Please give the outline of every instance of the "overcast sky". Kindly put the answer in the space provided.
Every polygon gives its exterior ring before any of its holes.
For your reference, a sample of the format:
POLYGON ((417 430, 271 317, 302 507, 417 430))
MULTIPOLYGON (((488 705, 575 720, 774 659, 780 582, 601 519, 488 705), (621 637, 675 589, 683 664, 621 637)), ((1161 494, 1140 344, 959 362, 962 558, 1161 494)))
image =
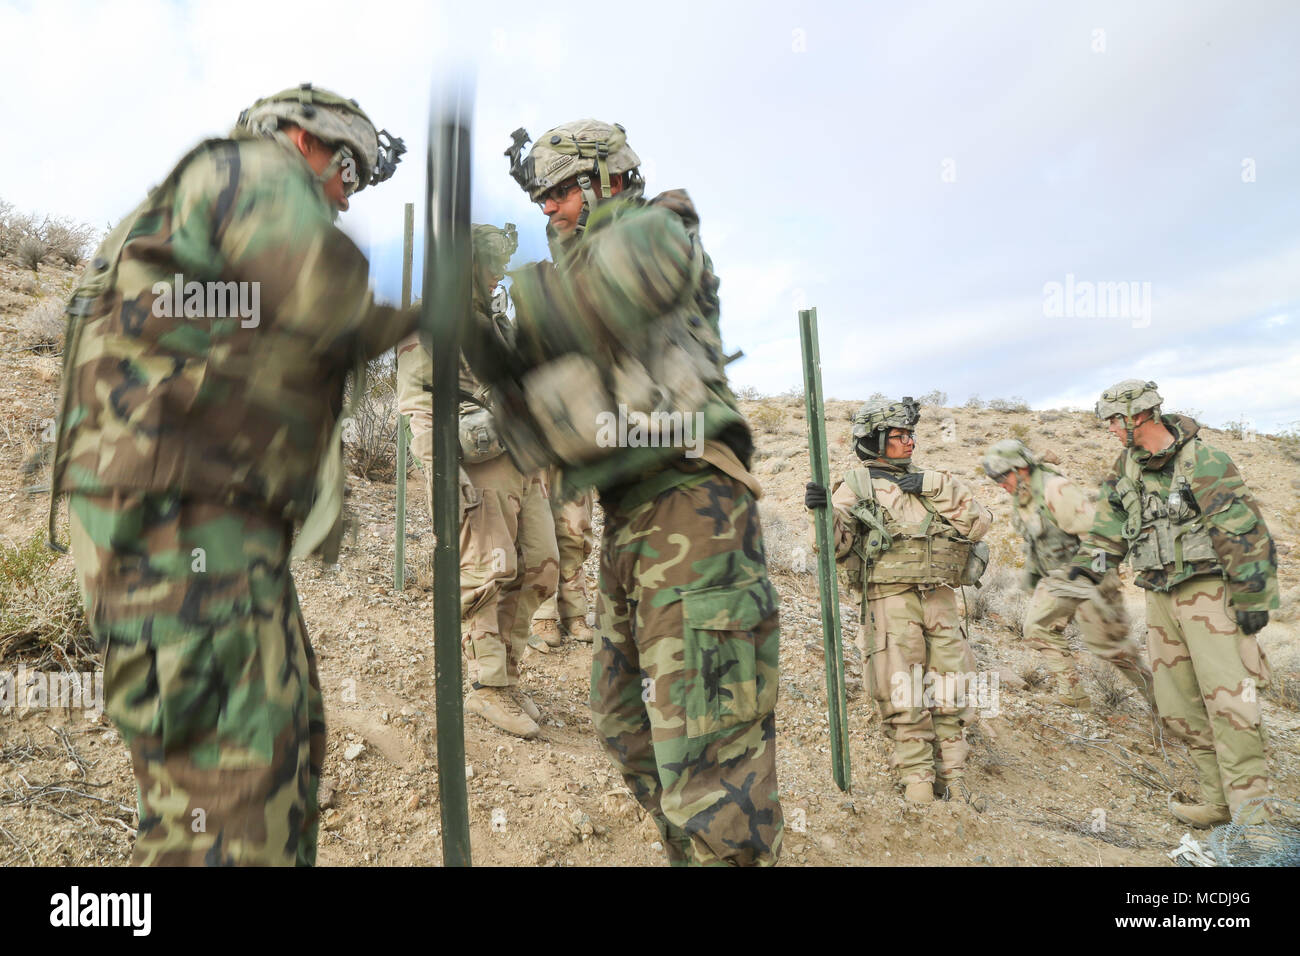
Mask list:
POLYGON ((475 221, 518 222, 522 246, 514 262, 545 256, 544 218, 510 179, 502 152, 518 125, 534 134, 579 116, 621 122, 644 163, 649 193, 684 186, 701 210, 702 236, 720 274, 725 343, 748 356, 729 368, 734 383, 776 393, 801 382, 796 309, 818 306, 827 397, 947 391, 950 400, 1020 396, 1036 407, 1090 406, 1103 387, 1128 376, 1157 380, 1170 408, 1199 411, 1212 426, 1242 417, 1263 432, 1300 420, 1300 70, 1300 4, 1259 0, 1142 2, 681 3, 576 7, 486 0, 478 4, 353 3, 0 3, 1 196, 21 208, 104 224, 126 214, 192 143, 225 132, 253 99, 306 80, 358 99, 377 124, 405 138, 412 151, 391 182, 361 194, 341 222, 371 255, 380 294, 397 296, 403 202, 421 200, 430 79, 454 55, 476 67, 475 221), (1122 283, 1131 300, 1108 302, 1122 283))

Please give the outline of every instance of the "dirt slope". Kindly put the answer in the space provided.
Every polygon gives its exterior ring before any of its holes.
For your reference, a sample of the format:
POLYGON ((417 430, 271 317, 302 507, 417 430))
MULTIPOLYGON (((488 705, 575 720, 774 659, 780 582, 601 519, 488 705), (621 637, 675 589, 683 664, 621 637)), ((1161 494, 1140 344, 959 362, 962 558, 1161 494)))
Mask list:
MULTIPOLYGON (((999 676, 998 716, 981 721, 971 735, 974 805, 906 806, 891 781, 874 705, 861 692, 858 655, 851 642, 856 610, 845 603, 854 791, 843 795, 831 783, 826 731, 824 673, 815 577, 807 571, 807 528, 801 496, 809 474, 802 402, 778 397, 744 404, 758 431, 757 471, 764 484, 763 519, 774 578, 782 599, 781 699, 778 708, 780 782, 788 826, 782 863, 818 865, 1170 865, 1165 856, 1184 832, 1163 809, 1167 788, 1195 785, 1185 747, 1153 737, 1148 722, 1109 669, 1099 666, 1089 684, 1098 708, 1084 716, 1052 704, 1034 655, 1017 640, 1024 599, 1013 588, 1018 555, 1005 494, 977 474, 979 454, 988 443, 1013 434, 1060 455, 1064 472, 1093 487, 1118 449, 1089 413, 925 408, 915 460, 971 481, 998 518, 990 537, 995 558, 983 591, 971 594, 971 639, 982 670, 999 676)), ((404 592, 393 591, 394 486, 351 479, 349 506, 358 526, 337 569, 300 561, 295 573, 325 692, 329 738, 319 861, 324 865, 399 865, 441 862, 434 736, 431 593, 412 579, 404 592)), ((657 837, 595 741, 586 709, 591 648, 571 643, 553 654, 529 656, 524 683, 546 715, 541 740, 528 742, 506 737, 472 715, 465 728, 474 859, 482 865, 660 865, 657 837)), ((11 706, 0 711, 0 864, 123 863, 135 824, 129 757, 109 724, 81 713, 11 706)), ((40 433, 55 411, 60 358, 18 350, 32 304, 65 296, 73 276, 47 264, 35 278, 0 259, 0 542, 15 546, 41 531, 47 499, 24 490, 48 480, 40 433)), ((1284 607, 1262 635, 1280 689, 1264 700, 1276 794, 1300 798, 1296 553, 1300 468, 1275 439, 1209 430, 1205 437, 1230 453, 1259 498, 1279 546, 1284 607)), ((408 577, 428 583, 416 564, 428 555, 432 534, 420 482, 410 483, 408 577)), ((851 466, 847 421, 856 402, 830 401, 827 416, 834 471, 851 466)), ((1141 595, 1127 585, 1129 610, 1142 633, 1141 595)), ((12 673, 22 661, 10 657, 0 667, 12 673)), ((588 567, 588 593, 594 588, 594 556, 588 567)))

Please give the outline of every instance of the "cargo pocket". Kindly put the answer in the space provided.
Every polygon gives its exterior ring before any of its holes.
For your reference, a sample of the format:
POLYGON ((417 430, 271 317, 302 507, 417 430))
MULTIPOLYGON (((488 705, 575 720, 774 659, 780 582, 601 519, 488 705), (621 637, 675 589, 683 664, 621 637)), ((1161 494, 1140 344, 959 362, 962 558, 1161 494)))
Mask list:
POLYGON ((1253 511, 1240 499, 1235 499, 1230 506, 1216 513, 1209 515, 1208 519, 1214 526, 1230 535, 1241 535, 1247 533, 1253 529, 1257 523, 1257 518, 1253 511))
POLYGON ((1157 533, 1154 528, 1145 531, 1133 544, 1130 551, 1130 558, 1132 566, 1135 571, 1162 569, 1165 564, 1161 559, 1157 533))
POLYGON ((779 599, 767 578, 744 585, 732 584, 686 591, 682 595, 684 622, 684 644, 686 733, 692 738, 715 733, 758 719, 774 709, 777 697, 779 629, 773 626, 766 634, 757 633, 763 623, 777 613, 779 599))

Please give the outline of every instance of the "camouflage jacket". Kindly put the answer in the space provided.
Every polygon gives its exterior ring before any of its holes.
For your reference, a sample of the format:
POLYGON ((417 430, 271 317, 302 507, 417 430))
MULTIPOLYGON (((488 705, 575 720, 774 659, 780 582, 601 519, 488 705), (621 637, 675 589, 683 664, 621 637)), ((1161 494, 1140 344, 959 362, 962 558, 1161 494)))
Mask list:
MULTIPOLYGON (((874 460, 856 468, 858 485, 865 489, 868 481, 877 501, 890 521, 903 525, 919 525, 932 512, 965 539, 973 542, 983 538, 992 525, 992 512, 977 501, 970 487, 946 472, 922 469, 912 464, 902 467, 884 460, 874 460), (918 472, 925 474, 920 496, 903 492, 893 479, 879 476, 888 473, 904 474, 918 472)), ((868 530, 852 511, 860 500, 847 480, 835 484, 830 501, 833 511, 834 537, 837 561, 854 566, 847 569, 851 585, 857 591, 862 568, 853 546, 868 530)), ((868 583, 865 596, 870 600, 910 590, 914 585, 895 582, 868 583)))
POLYGON ((314 504, 316 473, 334 432, 348 370, 394 346, 415 325, 415 314, 375 304, 368 288, 368 262, 353 242, 333 224, 333 211, 306 160, 272 139, 208 140, 192 150, 102 244, 70 303, 53 492, 101 493, 111 490, 176 491, 302 519, 314 504), (232 315, 231 301, 250 306, 232 315))
POLYGON ((1077 551, 1080 537, 1089 531, 1093 523, 1095 508, 1081 489, 1068 478, 1042 466, 1032 469, 1029 485, 1022 488, 1013 499, 1013 524, 1025 541, 1025 568, 1036 579, 1051 571, 1066 567, 1077 551))
POLYGON ((1279 605, 1276 549, 1259 507, 1228 455, 1198 438, 1199 425, 1182 415, 1164 415, 1161 422, 1176 436, 1173 445, 1157 455, 1138 448, 1124 450, 1101 487, 1095 518, 1073 563, 1081 567, 1096 566, 1098 551, 1117 562, 1128 556, 1137 571, 1135 583, 1143 588, 1164 593, 1194 577, 1221 576, 1226 581, 1230 606, 1242 610, 1276 609, 1279 605), (1181 455, 1187 464, 1189 487, 1181 490, 1174 487, 1181 455), (1125 474, 1139 476, 1140 488, 1128 489, 1125 474), (1125 525, 1132 509, 1141 514, 1130 523, 1130 536, 1125 536, 1125 525))
MULTIPOLYGON (((744 484, 758 497, 762 490, 748 470, 753 448, 752 434, 726 381, 719 320, 718 280, 698 238, 699 217, 685 191, 673 190, 648 201, 633 197, 614 197, 592 210, 582 235, 566 243, 552 242, 558 261, 554 266, 544 263, 512 273, 520 354, 533 367, 567 352, 583 353, 609 376, 623 355, 634 355, 654 377, 656 360, 662 361, 654 334, 670 328, 671 343, 686 348, 676 369, 692 368, 701 376, 692 386, 699 389, 689 405, 704 423, 704 440, 699 456, 685 455, 679 447, 618 447, 600 459, 564 466, 563 483, 570 493, 596 487, 607 501, 630 507, 688 479, 707 463, 744 484)), ((669 388, 663 375, 653 384, 669 388)))

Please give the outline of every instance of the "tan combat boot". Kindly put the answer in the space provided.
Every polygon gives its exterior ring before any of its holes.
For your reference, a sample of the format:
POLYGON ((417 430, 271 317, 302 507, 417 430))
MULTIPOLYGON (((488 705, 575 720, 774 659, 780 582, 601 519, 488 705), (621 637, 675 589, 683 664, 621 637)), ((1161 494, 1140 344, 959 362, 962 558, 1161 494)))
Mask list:
POLYGON ((533 623, 529 644, 544 653, 549 653, 549 649, 562 646, 563 640, 557 621, 553 619, 541 619, 533 623))
POLYGON ((1088 711, 1091 707, 1090 697, 1078 687, 1076 675, 1072 672, 1061 672, 1056 675, 1057 689, 1057 701, 1066 706, 1082 711, 1088 711))
POLYGON ((563 628, 571 638, 577 641, 590 644, 594 642, 595 632, 587 623, 585 616, 574 616, 563 620, 563 628))
POLYGON ((540 710, 530 696, 521 689, 516 686, 511 688, 513 698, 523 712, 526 715, 535 722, 540 723, 542 716, 540 710))
POLYGON ((1202 829, 1229 822, 1231 817, 1227 806, 1202 803, 1177 803, 1171 798, 1168 802, 1168 807, 1173 815, 1182 822, 1192 827, 1202 829))
POLYGON ((924 781, 906 784, 904 794, 906 802, 918 804, 931 803, 935 801, 934 787, 933 782, 924 781))
POLYGON ((465 700, 465 711, 477 714, 504 731, 526 739, 536 738, 540 732, 538 724, 530 717, 522 711, 508 688, 483 686, 472 690, 465 700))
POLYGON ((936 798, 944 800, 971 803, 972 794, 963 777, 959 777, 949 780, 936 779, 933 788, 936 798))

